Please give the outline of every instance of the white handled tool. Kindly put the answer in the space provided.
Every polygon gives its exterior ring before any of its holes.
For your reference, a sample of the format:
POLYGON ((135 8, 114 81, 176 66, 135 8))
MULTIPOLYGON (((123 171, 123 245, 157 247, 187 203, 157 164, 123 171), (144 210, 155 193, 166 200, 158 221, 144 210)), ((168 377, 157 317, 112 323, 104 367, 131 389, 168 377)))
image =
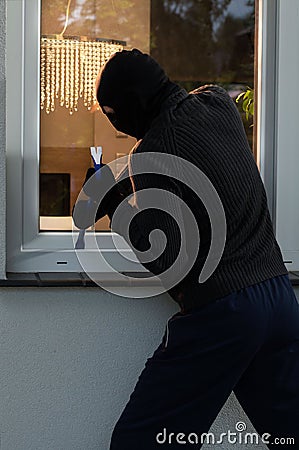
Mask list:
MULTIPOLYGON (((96 173, 98 172, 99 176, 100 174, 99 169, 101 168, 102 164, 102 148, 103 147, 100 146, 96 147, 90 147, 90 151, 96 173)), ((85 247, 85 229, 80 229, 77 241, 75 245, 75 249, 84 249, 85 247)))

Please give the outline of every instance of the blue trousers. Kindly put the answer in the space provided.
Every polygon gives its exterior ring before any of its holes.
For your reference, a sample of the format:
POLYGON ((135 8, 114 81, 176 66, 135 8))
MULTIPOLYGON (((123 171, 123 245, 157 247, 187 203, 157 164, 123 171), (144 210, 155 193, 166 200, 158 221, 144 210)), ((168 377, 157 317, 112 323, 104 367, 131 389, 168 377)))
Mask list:
POLYGON ((202 307, 175 314, 168 320, 162 342, 147 361, 127 404, 116 424, 112 434, 110 450, 151 450, 167 448, 175 450, 184 448, 199 449, 203 442, 220 445, 225 449, 234 449, 233 443, 256 444, 259 437, 270 448, 280 449, 285 448, 299 449, 299 306, 288 276, 281 275, 230 294, 202 307), (236 396, 257 431, 256 436, 247 436, 245 443, 246 421, 241 419, 226 436, 203 434, 208 432, 217 415, 233 390, 236 396))

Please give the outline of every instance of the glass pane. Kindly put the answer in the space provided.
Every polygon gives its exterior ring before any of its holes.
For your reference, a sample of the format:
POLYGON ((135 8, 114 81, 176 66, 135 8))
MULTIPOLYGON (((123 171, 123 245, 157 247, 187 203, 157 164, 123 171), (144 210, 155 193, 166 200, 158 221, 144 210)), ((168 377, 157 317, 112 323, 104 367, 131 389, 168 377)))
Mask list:
MULTIPOLYGON (((216 83, 222 85, 234 98, 243 90, 254 85, 254 0, 127 0, 42 0, 41 35, 47 37, 41 46, 41 100, 42 106, 40 120, 40 230, 68 231, 72 229, 71 211, 82 186, 86 171, 92 165, 90 146, 101 146, 103 150, 103 162, 107 163, 129 153, 136 140, 115 131, 103 114, 91 107, 92 101, 85 92, 91 92, 98 68, 91 61, 103 62, 114 49, 105 41, 95 50, 90 47, 81 55, 79 45, 83 40, 93 43, 97 37, 118 43, 123 40, 126 49, 136 47, 145 52, 149 52, 162 66, 172 80, 189 90, 206 83, 216 83), (55 39, 55 43, 50 45, 50 37, 55 39), (64 39, 56 39, 63 32, 64 39), (76 93, 83 95, 76 101, 76 93)), ((108 230, 108 218, 104 217, 96 225, 96 230, 108 230)), ((244 118, 244 124, 252 146, 252 123, 244 118)))
MULTIPOLYGON (((164 0, 151 0, 151 55, 164 67, 170 78, 185 88, 189 91, 203 84, 214 83, 221 85, 235 98, 248 87, 254 88, 254 60, 255 4, 254 0, 164 0)), ((252 117, 247 121, 239 103, 240 111, 244 119, 244 123, 249 142, 252 147, 252 117)))

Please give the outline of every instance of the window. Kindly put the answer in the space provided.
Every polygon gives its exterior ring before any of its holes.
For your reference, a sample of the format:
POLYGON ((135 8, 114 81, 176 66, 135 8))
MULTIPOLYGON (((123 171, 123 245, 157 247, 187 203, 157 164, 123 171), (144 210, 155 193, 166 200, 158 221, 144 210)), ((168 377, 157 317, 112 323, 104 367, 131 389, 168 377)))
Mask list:
MULTIPOLYGON (((55 112, 48 113, 44 110, 40 111, 40 87, 41 79, 40 54, 41 49, 40 38, 42 34, 59 34, 64 24, 67 1, 61 0, 55 2, 46 0, 17 0, 8 4, 8 104, 8 147, 7 166, 9 183, 8 188, 8 219, 7 272, 80 272, 82 269, 75 254, 72 233, 71 210, 77 195, 80 190, 85 173, 91 162, 89 150, 100 133, 100 144, 104 140, 103 148, 106 162, 121 154, 128 153, 129 149, 135 141, 131 138, 116 134, 109 126, 105 118, 98 113, 96 118, 82 103, 78 107, 79 111, 71 116, 67 109, 57 105, 55 112), (54 191, 59 192, 60 200, 51 206, 51 198, 56 197, 54 191), (109 156, 107 148, 111 148, 109 156)), ((119 271, 145 271, 122 237, 108 231, 107 222, 102 221, 98 228, 104 230, 100 235, 100 246, 107 260, 119 271)), ((69 19, 70 32, 84 34, 97 22, 94 16, 94 1, 73 1, 74 10, 69 19), (85 20, 81 21, 80 11, 84 14, 85 20)), ((147 1, 143 4, 142 13, 144 17, 140 22, 137 38, 131 44, 145 47, 143 35, 149 21, 149 14, 146 8, 147 1)), ((105 29, 105 19, 101 23, 103 33, 110 33, 109 38, 114 39, 118 29, 105 29)), ((134 34, 137 30, 131 24, 131 30, 122 29, 125 36, 134 34)), ((112 2, 107 11, 105 4, 101 10, 108 16, 111 12, 112 2)), ((89 253, 88 246, 89 236, 87 232, 85 253, 89 253)), ((90 260, 96 257, 93 250, 90 250, 90 260)), ((140 8, 136 7, 134 14, 139 14, 140 8)), ((107 270, 103 262, 103 271, 107 270)))
MULTIPOLYGON (((130 137, 114 131, 104 116, 84 105, 84 99, 80 98, 74 111, 60 100, 60 93, 51 73, 58 71, 54 56, 50 73, 44 72, 40 57, 42 52, 41 37, 60 34, 66 26, 65 35, 99 37, 115 42, 120 42, 128 48, 136 47, 152 54, 165 69, 170 78, 189 90, 206 83, 218 83, 227 89, 234 98, 247 86, 254 87, 255 2, 251 0, 192 1, 174 0, 133 0, 129 2, 96 0, 16 0, 8 3, 8 178, 8 253, 7 270, 13 272, 32 272, 55 271, 78 272, 82 270, 75 253, 72 235, 71 210, 81 188, 85 173, 91 162, 89 150, 91 146, 102 146, 105 163, 127 154, 136 141, 130 137), (45 104, 40 108, 43 97, 43 83, 49 83, 55 91, 53 111, 45 104)), ((122 238, 109 230, 108 222, 105 217, 96 224, 97 240, 108 261, 119 271, 145 271, 122 238)), ((253 146, 251 122, 244 120, 249 140, 253 146)), ((81 68, 73 64, 71 68, 75 73, 81 68)), ((89 236, 87 232, 87 251, 89 236)))
POLYGON ((288 2, 278 2, 279 18, 277 36, 277 44, 279 51, 279 61, 277 73, 277 95, 276 102, 278 106, 276 116, 275 138, 276 148, 274 171, 274 186, 276 235, 281 247, 288 269, 294 271, 299 271, 299 236, 298 232, 299 218, 298 198, 299 186, 298 170, 299 162, 298 142, 299 138, 298 119, 298 95, 294 94, 297 90, 297 85, 299 77, 299 30, 298 25, 299 3, 295 0, 288 2))

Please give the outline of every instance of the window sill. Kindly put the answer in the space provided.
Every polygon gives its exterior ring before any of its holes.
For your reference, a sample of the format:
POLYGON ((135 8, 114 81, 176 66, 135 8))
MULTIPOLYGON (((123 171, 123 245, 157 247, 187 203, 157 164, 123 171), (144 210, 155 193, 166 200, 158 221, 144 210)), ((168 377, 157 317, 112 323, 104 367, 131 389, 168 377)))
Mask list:
POLYGON ((293 286, 299 286, 299 271, 289 271, 289 277, 291 282, 293 286))
MULTIPOLYGON (((62 273, 56 272, 26 273, 12 273, 10 272, 6 274, 7 278, 0 280, 0 287, 99 287, 99 285, 88 277, 85 273, 62 273)), ((101 286, 138 287, 143 287, 162 286, 150 273, 142 272, 123 272, 123 274, 135 278, 133 282, 130 278, 127 282, 117 279, 115 275, 108 273, 103 273, 103 276, 101 280, 101 286)))
MULTIPOLYGON (((92 280, 84 273, 67 273, 44 272, 40 273, 7 273, 7 279, 0 280, 0 287, 99 287, 99 285, 92 280)), ((150 273, 142 272, 138 273, 134 272, 125 272, 122 274, 135 278, 135 281, 129 280, 126 282, 117 280, 115 276, 112 274, 103 273, 103 277, 101 281, 101 286, 143 287, 162 286, 157 280, 157 278, 152 277, 150 273)), ((291 271, 288 275, 293 286, 299 286, 299 272, 291 271)))

